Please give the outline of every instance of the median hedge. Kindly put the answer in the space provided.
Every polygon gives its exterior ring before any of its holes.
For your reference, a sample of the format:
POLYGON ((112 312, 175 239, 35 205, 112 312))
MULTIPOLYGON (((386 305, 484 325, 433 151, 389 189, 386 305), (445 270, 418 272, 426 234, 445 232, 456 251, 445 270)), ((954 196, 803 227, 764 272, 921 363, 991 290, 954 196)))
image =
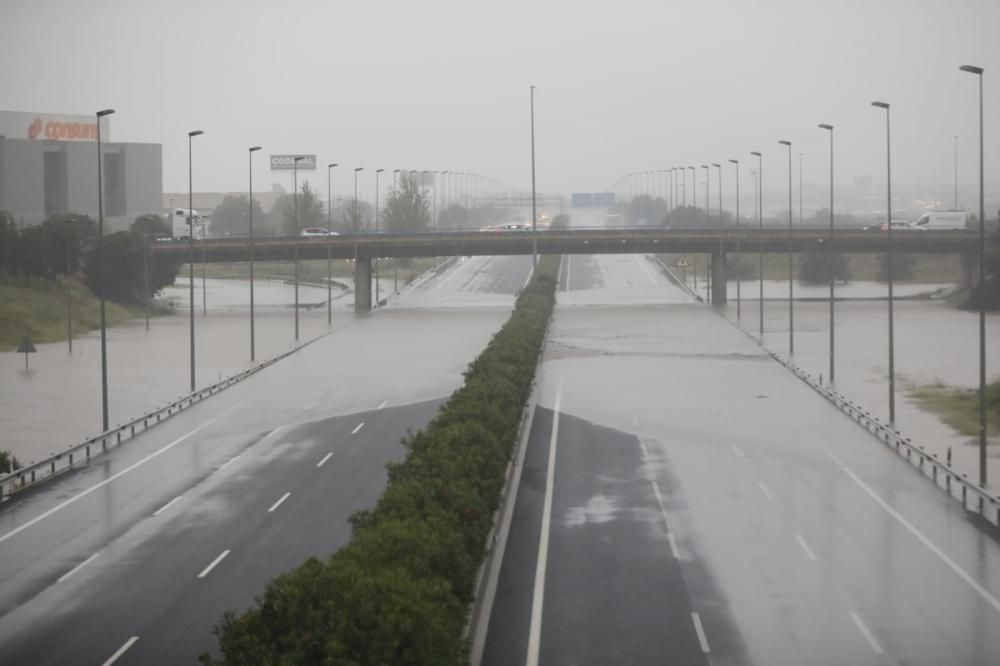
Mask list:
POLYGON ((203 664, 278 665, 325 664, 373 665, 441 665, 466 663, 467 653, 463 632, 493 515, 498 507, 507 463, 512 454, 523 408, 529 398, 546 326, 554 306, 559 257, 542 257, 532 280, 518 297, 513 315, 467 369, 463 387, 456 391, 427 428, 403 439, 408 452, 404 462, 388 465, 389 484, 374 509, 353 515, 351 542, 324 561, 312 557, 296 569, 271 581, 252 609, 239 614, 227 612, 215 630, 223 658, 218 660, 202 655, 203 664))

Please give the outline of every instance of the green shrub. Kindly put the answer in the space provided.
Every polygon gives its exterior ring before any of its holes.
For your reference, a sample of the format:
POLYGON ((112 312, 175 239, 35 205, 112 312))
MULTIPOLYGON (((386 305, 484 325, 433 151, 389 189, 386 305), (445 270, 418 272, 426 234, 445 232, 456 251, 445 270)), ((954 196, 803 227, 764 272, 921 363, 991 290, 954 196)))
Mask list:
POLYGON ((412 433, 402 442, 408 453, 404 462, 388 465, 389 484, 374 509, 352 515, 352 542, 323 562, 314 558, 271 582, 252 608, 240 614, 226 613, 216 629, 222 661, 202 655, 201 663, 255 665, 328 664, 405 666, 462 664, 468 655, 462 637, 468 606, 473 601, 475 578, 497 506, 507 464, 513 452, 523 408, 529 397, 548 319, 554 307, 558 257, 542 257, 532 280, 519 296, 512 316, 465 372, 465 380, 424 431, 412 433))

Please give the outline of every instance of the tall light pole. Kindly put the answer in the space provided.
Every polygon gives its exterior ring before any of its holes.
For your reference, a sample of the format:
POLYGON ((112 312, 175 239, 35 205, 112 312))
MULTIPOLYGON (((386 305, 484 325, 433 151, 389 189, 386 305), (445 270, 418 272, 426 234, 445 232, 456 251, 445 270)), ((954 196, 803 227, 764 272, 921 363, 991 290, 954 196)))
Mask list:
POLYGON ((250 352, 252 364, 255 360, 255 315, 254 308, 255 304, 254 295, 254 240, 253 217, 253 196, 252 177, 253 153, 260 150, 261 146, 253 146, 248 149, 249 159, 249 213, 250 261, 250 352))
POLYGON ((533 259, 533 270, 537 265, 537 223, 536 200, 535 156, 534 129, 534 92, 535 86, 531 85, 530 89, 531 109, 531 168, 532 190, 532 237, 533 259))
POLYGON ((834 345, 835 331, 834 292, 835 275, 833 242, 834 238, 834 145, 833 141, 834 127, 829 124, 819 124, 818 127, 829 132, 830 142, 830 190, 829 225, 827 243, 827 259, 829 276, 829 366, 828 370, 829 384, 833 384, 835 380, 835 349, 834 345))
MULTIPOLYGON (((740 248, 741 244, 740 229, 740 199, 739 170, 740 162, 736 159, 729 159, 729 162, 735 165, 736 206, 736 255, 740 258, 740 248)), ((741 320, 741 274, 737 271, 737 319, 738 327, 741 320)))
POLYGON ((953 210, 958 210, 958 136, 954 135, 953 154, 953 165, 954 169, 953 182, 953 210))
POLYGON ((193 197, 192 152, 192 138, 203 134, 203 130, 195 130, 188 133, 189 141, 189 199, 188 220, 189 232, 188 236, 189 244, 189 300, 190 309, 189 313, 190 331, 190 391, 194 393, 195 387, 195 335, 194 312, 193 246, 194 228, 193 197))
POLYGON ((985 346, 985 259, 984 255, 985 237, 984 183, 983 114, 983 68, 964 64, 959 70, 979 76, 979 136, 980 140, 979 161, 979 234, 978 257, 979 345, 979 447, 980 485, 984 487, 987 481, 986 458, 987 425, 986 414, 986 369, 985 346))
POLYGON ((99 220, 98 233, 98 253, 100 304, 101 354, 102 402, 102 432, 106 432, 109 426, 108 409, 108 390, 107 367, 106 337, 105 284, 105 270, 103 254, 103 198, 102 165, 103 160, 101 146, 101 119, 114 113, 114 109, 105 109, 96 113, 97 123, 98 189, 98 216, 99 220))
MULTIPOLYGON (((378 168, 375 172, 376 179, 375 180, 376 185, 375 190, 375 226, 376 234, 379 234, 379 184, 380 174, 384 172, 384 168, 378 168)), ((380 298, 379 276, 378 267, 378 256, 374 257, 375 263, 375 286, 376 296, 375 303, 377 308, 380 298)))
POLYGON ((758 225, 758 266, 759 288, 759 340, 763 345, 764 325, 764 305, 763 282, 763 261, 762 254, 763 236, 762 213, 762 153, 757 151, 751 151, 751 156, 756 156, 758 161, 757 176, 757 190, 756 195, 757 203, 756 210, 758 225))
POLYGON ((789 352, 790 356, 794 356, 793 295, 793 286, 794 282, 793 277, 792 214, 792 174, 791 151, 791 142, 786 140, 779 140, 779 144, 784 145, 788 148, 788 201, 789 205, 788 218, 788 281, 789 293, 788 297, 789 317, 789 352))
POLYGON ((304 159, 304 156, 298 156, 293 158, 293 193, 294 215, 294 236, 293 240, 294 252, 294 338, 297 344, 300 338, 299 331, 299 232, 299 221, 297 201, 297 173, 298 163, 304 159))
POLYGON ((890 104, 875 100, 871 105, 886 111, 887 163, 887 239, 886 258, 888 277, 888 339, 889 359, 889 417, 890 425, 894 427, 895 423, 894 357, 894 331, 893 270, 891 196, 891 145, 890 122, 890 104))
POLYGON ((364 169, 363 167, 356 167, 354 170, 354 196, 353 200, 354 214, 354 226, 356 227, 355 232, 360 232, 360 221, 357 194, 357 183, 358 173, 364 169))
POLYGON ((77 220, 71 218, 66 218, 66 265, 65 269, 66 281, 67 331, 68 353, 72 354, 73 329, 72 326, 72 294, 70 278, 73 272, 71 267, 73 263, 71 260, 71 240, 73 225, 77 220))
POLYGON ((331 247, 329 235, 332 233, 332 178, 331 174, 332 170, 338 166, 338 163, 329 163, 328 168, 328 236, 326 241, 327 245, 327 264, 328 274, 327 278, 328 294, 327 304, 328 322, 328 327, 332 325, 332 272, 331 247))
MULTIPOLYGON (((720 231, 718 260, 720 263, 720 274, 725 276, 725 264, 724 243, 722 235, 722 228, 724 224, 722 208, 722 177, 721 164, 712 162, 711 166, 717 168, 718 180, 718 193, 719 227, 720 231)), ((725 283, 717 287, 725 294, 729 285, 725 283)))

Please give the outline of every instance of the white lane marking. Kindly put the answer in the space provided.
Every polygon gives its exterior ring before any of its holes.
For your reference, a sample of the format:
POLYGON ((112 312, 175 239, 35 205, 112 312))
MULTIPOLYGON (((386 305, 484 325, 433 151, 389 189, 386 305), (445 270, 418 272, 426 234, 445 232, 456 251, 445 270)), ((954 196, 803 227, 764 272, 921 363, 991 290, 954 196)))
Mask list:
POLYGON ((867 641, 875 654, 879 655, 883 653, 883 650, 873 635, 867 627, 860 616, 855 612, 851 612, 850 616, 861 633, 867 641))
POLYGON ((668 532, 667 536, 671 552, 674 558, 679 560, 680 558, 679 552, 673 532, 668 532))
POLYGON ((571 265, 572 255, 566 255, 566 274, 565 287, 564 291, 569 293, 570 289, 571 265))
POLYGON ((176 496, 166 504, 161 507, 156 511, 153 514, 154 517, 159 515, 165 511, 176 502, 181 499, 182 496, 176 496))
POLYGON ((224 463, 224 464, 219 467, 219 471, 221 471, 227 467, 229 465, 241 457, 242 454, 238 454, 224 463))
POLYGON ((770 500, 774 500, 774 496, 766 485, 762 482, 758 482, 758 485, 762 493, 770 500))
POLYGON ((282 497, 277 500, 268 510, 268 512, 273 512, 290 496, 290 492, 286 492, 282 497))
POLYGON ((742 449, 735 445, 732 445, 732 449, 736 456, 742 459, 746 459, 746 455, 742 449))
POLYGON ((796 538, 798 543, 805 552, 807 556, 810 560, 816 561, 817 557, 803 537, 797 533, 796 538))
POLYGON ((97 552, 92 555, 83 561, 66 573, 56 580, 58 582, 62 582, 69 578, 77 572, 96 558, 101 552, 97 552))
POLYGON ((925 535, 895 510, 866 484, 848 467, 832 453, 827 450, 827 455, 861 488, 884 510, 910 532, 926 547, 944 563, 960 578, 993 607, 996 611, 1000 612, 1000 601, 984 588, 925 535))
POLYGON ((321 467, 329 460, 332 455, 332 452, 328 452, 317 464, 316 467, 321 467))
POLYGON ((0 537, 1 543, 84 497, 105 486, 165 452, 207 427, 234 409, 235 407, 212 419, 177 439, 113 475, 61 503, 0 537))
POLYGON ((102 666, 110 666, 122 656, 139 638, 138 636, 133 636, 122 645, 109 659, 104 662, 102 666))
POLYGON ((303 408, 303 411, 307 411, 311 409, 315 406, 315 404, 317 403, 313 402, 311 403, 310 403, 303 408))
POLYGON ((218 556, 197 576, 199 579, 203 578, 209 574, 219 563, 229 555, 231 551, 228 549, 225 550, 218 556))
POLYGON ((362 422, 354 428, 351 433, 352 435, 357 433, 358 432, 364 427, 365 424, 366 423, 362 422))
POLYGON ((534 264, 533 264, 530 272, 529 273, 527 278, 522 288, 522 289, 526 287, 530 283, 531 279, 533 276, 535 268, 534 264))
POLYGON ((650 282, 652 287, 658 286, 658 283, 649 271, 648 267, 646 266, 644 257, 642 258, 638 255, 632 255, 639 264, 641 268, 650 282))
POLYGON ((386 401, 384 401, 379 405, 378 409, 383 409, 388 403, 387 399, 386 401))
POLYGON ((700 617, 697 612, 691 612, 692 619, 696 632, 702 652, 706 654, 710 653, 710 650, 700 617))
POLYGON ((527 659, 526 666, 538 666, 539 660, 542 612, 552 507, 552 502, 561 398, 561 384, 557 389, 553 415, 553 421, 549 447, 549 454, 539 547, 535 574, 527 659))

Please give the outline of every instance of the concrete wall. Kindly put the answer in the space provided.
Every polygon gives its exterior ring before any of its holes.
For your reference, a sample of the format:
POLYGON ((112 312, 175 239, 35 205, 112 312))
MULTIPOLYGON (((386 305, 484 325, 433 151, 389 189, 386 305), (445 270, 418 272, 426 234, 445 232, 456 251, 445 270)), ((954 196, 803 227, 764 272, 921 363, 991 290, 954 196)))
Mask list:
POLYGON ((3 162, 2 171, 4 178, 0 185, 0 204, 4 210, 12 213, 18 222, 23 217, 26 223, 36 223, 44 218, 44 182, 43 178, 45 142, 4 139, 0 143, 0 158, 3 162))
MULTIPOLYGON (((44 182, 44 155, 47 149, 65 152, 67 169, 66 188, 67 212, 82 213, 97 219, 97 148, 95 142, 72 142, 8 139, 0 139, 0 209, 10 211, 18 220, 23 217, 27 224, 36 224, 45 219, 44 182)), ((101 146, 104 154, 121 154, 124 162, 125 215, 105 218, 105 231, 110 232, 128 229, 137 216, 146 213, 161 213, 162 177, 162 148, 159 144, 106 143, 101 146)))

